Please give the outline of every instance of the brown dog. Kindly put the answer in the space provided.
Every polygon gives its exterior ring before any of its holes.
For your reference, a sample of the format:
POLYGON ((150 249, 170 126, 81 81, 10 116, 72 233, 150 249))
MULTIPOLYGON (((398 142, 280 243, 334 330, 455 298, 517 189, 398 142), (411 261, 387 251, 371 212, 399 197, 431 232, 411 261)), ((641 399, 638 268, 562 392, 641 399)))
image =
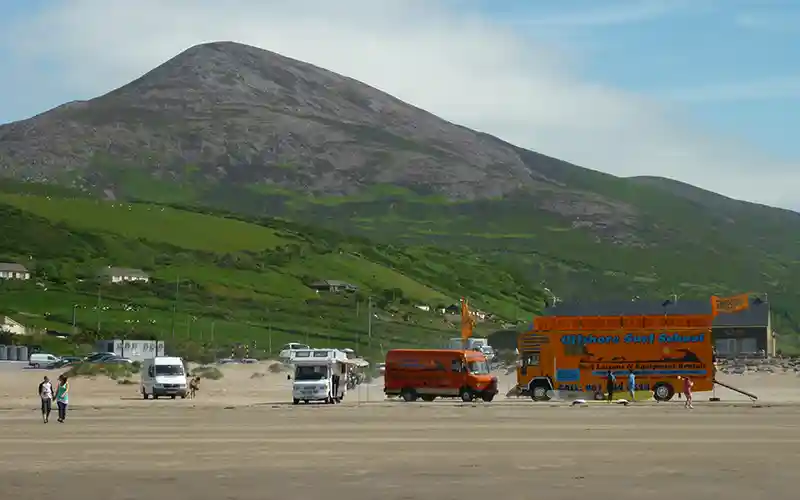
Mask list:
POLYGON ((192 379, 189 385, 189 393, 188 395, 189 399, 194 399, 196 396, 196 394, 199 390, 200 381, 200 377, 199 376, 192 378, 192 379))

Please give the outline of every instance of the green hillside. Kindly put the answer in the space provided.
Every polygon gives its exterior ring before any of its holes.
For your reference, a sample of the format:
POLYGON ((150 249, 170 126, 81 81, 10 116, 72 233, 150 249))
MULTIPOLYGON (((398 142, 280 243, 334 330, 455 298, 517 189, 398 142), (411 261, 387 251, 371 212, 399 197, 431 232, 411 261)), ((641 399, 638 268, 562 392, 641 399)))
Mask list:
MULTIPOLYGON (((689 298, 707 299, 711 294, 767 293, 773 308, 775 326, 785 346, 800 346, 800 290, 796 285, 800 280, 800 214, 735 200, 665 179, 640 178, 622 179, 561 163, 559 168, 547 173, 570 187, 568 192, 548 192, 474 201, 449 201, 439 196, 425 195, 398 187, 377 185, 355 196, 310 197, 278 189, 212 185, 197 179, 173 185, 171 203, 207 206, 255 216, 269 215, 326 227, 337 232, 365 237, 384 244, 408 247, 430 246, 471 253, 537 287, 548 287, 564 300, 589 300, 613 297, 665 297, 673 294, 689 298), (556 205, 572 197, 580 200, 578 207, 589 215, 573 215, 542 210, 541 205, 556 205), (593 213, 589 211, 594 196, 599 198, 593 213)), ((149 200, 152 192, 165 193, 168 185, 152 179, 129 183, 143 189, 125 193, 132 199, 149 200)), ((114 171, 116 185, 144 176, 136 171, 114 171)))
POLYGON ((258 349, 275 351, 286 341, 359 348, 367 352, 405 346, 437 346, 458 333, 458 318, 420 310, 414 305, 443 306, 456 302, 461 295, 469 297, 474 307, 499 315, 498 321, 479 324, 478 333, 491 333, 507 321, 528 320, 543 304, 542 292, 467 250, 445 250, 424 246, 377 245, 364 239, 274 219, 250 220, 149 204, 108 202, 76 197, 0 193, 0 225, 4 235, 15 235, 0 242, 0 262, 19 262, 33 271, 36 278, 28 282, 7 281, 0 283, 0 312, 30 326, 71 332, 73 316, 82 341, 101 337, 162 338, 198 348, 202 344, 228 345, 256 340, 258 349), (113 285, 98 278, 99 271, 110 266, 143 269, 153 278, 150 284, 113 285), (306 285, 324 279, 345 281, 360 287, 354 294, 318 293, 306 285), (368 339, 368 302, 373 304, 372 339, 368 339))

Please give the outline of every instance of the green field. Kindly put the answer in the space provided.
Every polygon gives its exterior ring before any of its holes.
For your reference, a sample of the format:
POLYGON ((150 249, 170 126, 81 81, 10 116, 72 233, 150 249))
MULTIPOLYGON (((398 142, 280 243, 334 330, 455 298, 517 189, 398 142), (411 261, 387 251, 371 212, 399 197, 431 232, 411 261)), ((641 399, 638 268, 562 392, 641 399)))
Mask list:
MULTIPOLYGON (((236 343, 255 343, 261 355, 275 354, 282 343, 305 340, 317 346, 353 347, 377 355, 392 347, 441 346, 458 333, 458 318, 422 311, 414 305, 444 306, 466 295, 474 306, 500 315, 496 321, 479 324, 477 334, 490 334, 507 321, 525 323, 542 305, 541 293, 502 269, 495 269, 470 252, 376 244, 371 241, 275 220, 245 221, 150 204, 98 202, 89 199, 1 194, 0 211, 4 233, 18 235, 0 244, 0 262, 22 262, 32 270, 36 278, 28 282, 0 282, 1 312, 31 327, 72 333, 74 318, 76 338, 87 344, 97 337, 165 338, 185 353, 208 351, 212 345, 225 350, 236 343), (143 269, 153 280, 147 284, 114 285, 99 279, 97 271, 108 266, 143 269), (307 285, 316 280, 341 280, 358 286, 356 294, 316 293, 307 285), (373 314, 370 328, 369 306, 373 314)), ((62 349, 72 349, 72 343, 63 343, 62 349)))
POLYGON ((116 234, 128 239, 141 239, 149 242, 173 245, 180 248, 213 252, 227 252, 249 250, 257 251, 274 248, 287 242, 270 229, 240 221, 147 204, 102 201, 89 199, 66 199, 26 195, 0 194, 0 201, 53 222, 59 222, 80 230, 116 234))

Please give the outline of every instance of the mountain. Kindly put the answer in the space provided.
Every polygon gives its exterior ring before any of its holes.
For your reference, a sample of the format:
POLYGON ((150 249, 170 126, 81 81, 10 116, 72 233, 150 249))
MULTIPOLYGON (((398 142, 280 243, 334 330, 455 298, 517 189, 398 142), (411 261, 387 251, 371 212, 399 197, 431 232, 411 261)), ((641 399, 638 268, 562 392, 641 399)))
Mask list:
MULTIPOLYGON (((446 121, 355 80, 263 50, 228 41, 194 46, 134 81, 94 100, 70 103, 27 120, 0 126, 0 175, 13 180, 45 182, 72 188, 86 195, 228 211, 255 217, 278 217, 369 238, 382 244, 463 249, 537 286, 549 288, 565 299, 576 298, 682 295, 698 297, 745 291, 769 294, 779 332, 800 332, 800 265, 800 214, 733 200, 677 182, 658 178, 620 178, 563 162, 446 121)), ((460 284, 481 285, 475 278, 459 275, 460 284)), ((29 189, 16 184, 9 191, 29 189)))

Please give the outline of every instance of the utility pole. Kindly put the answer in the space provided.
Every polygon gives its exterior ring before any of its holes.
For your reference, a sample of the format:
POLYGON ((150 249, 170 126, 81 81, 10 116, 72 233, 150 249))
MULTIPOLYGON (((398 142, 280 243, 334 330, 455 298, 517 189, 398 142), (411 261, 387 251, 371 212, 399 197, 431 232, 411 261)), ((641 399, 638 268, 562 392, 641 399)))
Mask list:
POLYGON ((96 308, 97 314, 97 322, 96 331, 98 335, 99 336, 101 329, 101 299, 102 301, 101 294, 101 287, 102 286, 98 285, 98 299, 96 308))
POLYGON ((371 296, 369 296, 368 299, 368 344, 371 349, 372 341, 372 307, 371 296))
POLYGON ((177 303, 179 299, 179 285, 180 279, 179 274, 176 278, 176 284, 175 293, 172 311, 172 324, 171 329, 173 342, 175 338, 176 317, 177 311, 177 303))

